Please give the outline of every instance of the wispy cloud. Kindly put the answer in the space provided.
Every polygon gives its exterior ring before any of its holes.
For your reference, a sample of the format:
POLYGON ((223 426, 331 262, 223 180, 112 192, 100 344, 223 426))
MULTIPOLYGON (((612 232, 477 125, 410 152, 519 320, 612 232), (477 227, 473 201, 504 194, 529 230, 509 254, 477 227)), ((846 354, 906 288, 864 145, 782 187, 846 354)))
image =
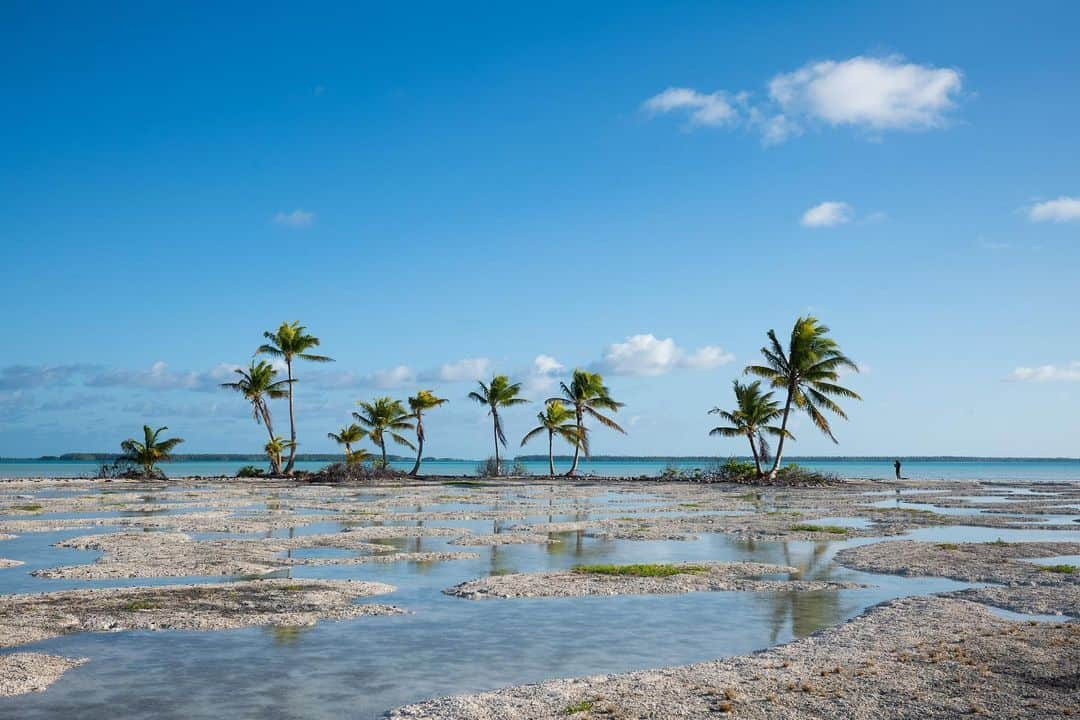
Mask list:
POLYGON ((671 87, 645 101, 641 107, 651 114, 664 114, 678 111, 687 114, 691 126, 719 126, 736 122, 739 116, 738 111, 724 92, 702 93, 689 88, 671 87))
POLYGON ((735 357, 718 346, 706 346, 690 351, 678 346, 672 338, 660 339, 651 334, 638 334, 627 338, 622 342, 608 345, 596 367, 603 371, 618 375, 655 376, 665 374, 677 368, 684 368, 701 370, 715 368, 733 361, 735 357))
POLYGON ((1064 365, 1045 365, 1034 367, 1017 367, 1007 376, 1006 380, 1019 381, 1047 382, 1052 381, 1080 381, 1080 361, 1074 361, 1064 365))
POLYGON ((426 381, 461 382, 480 379, 491 372, 491 361, 487 358, 467 358, 454 362, 443 364, 436 369, 421 374, 421 379, 426 381))
POLYGON ((315 213, 301 209, 296 209, 290 212, 279 212, 274 216, 273 221, 276 225, 292 228, 305 228, 311 226, 315 220, 315 213))
POLYGON ((238 365, 222 363, 207 371, 187 371, 173 372, 165 361, 157 361, 147 370, 111 369, 87 376, 83 384, 89 387, 121 387, 151 390, 188 390, 207 391, 219 389, 221 383, 231 381, 238 365))
POLYGON ((1060 223, 1065 222, 1080 221, 1080 198, 1063 196, 1056 199, 1032 205, 1028 209, 1028 217, 1033 222, 1055 222, 1060 223))
POLYGON ((744 126, 758 130, 765 145, 778 144, 815 126, 850 127, 872 132, 936 128, 947 124, 949 113, 954 109, 963 85, 963 76, 959 70, 911 63, 896 55, 881 57, 856 56, 848 59, 810 62, 791 72, 777 74, 768 81, 766 98, 755 102, 751 93, 719 90, 707 93, 685 87, 672 87, 646 100, 641 107, 651 114, 686 113, 690 127, 744 126))
POLYGON ((812 228, 831 227, 850 222, 854 216, 854 208, 847 203, 838 201, 825 201, 808 209, 803 215, 800 222, 803 226, 812 228))
POLYGON ((101 370, 98 366, 78 364, 58 365, 28 365, 21 364, 4 367, 0 371, 0 390, 11 390, 26 389, 66 384, 78 375, 101 370))

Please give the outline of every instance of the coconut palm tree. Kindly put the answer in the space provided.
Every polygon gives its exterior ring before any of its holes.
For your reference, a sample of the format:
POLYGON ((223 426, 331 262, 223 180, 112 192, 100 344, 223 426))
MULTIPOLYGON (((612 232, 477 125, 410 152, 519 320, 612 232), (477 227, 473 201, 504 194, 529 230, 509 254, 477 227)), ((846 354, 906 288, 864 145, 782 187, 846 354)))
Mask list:
POLYGON ((288 449, 296 445, 289 440, 285 440, 280 436, 273 436, 264 447, 264 450, 270 458, 272 463, 279 467, 281 466, 283 452, 288 449))
MULTIPOLYGON (((245 399, 251 403, 253 416, 257 423, 265 425, 270 439, 274 439, 274 434, 268 400, 287 397, 289 381, 276 379, 277 372, 268 361, 252 361, 248 369, 238 368, 234 372, 241 377, 235 382, 221 383, 222 387, 240 392, 245 399)), ((275 475, 281 475, 281 466, 271 458, 271 472, 275 475)))
POLYGON ((576 446, 578 445, 578 429, 574 421, 575 417, 573 412, 560 401, 547 402, 544 412, 538 413, 537 418, 539 425, 528 432, 523 438, 521 442, 522 447, 533 438, 546 432, 548 436, 549 454, 549 476, 555 476, 553 453, 553 438, 557 435, 568 442, 576 446))
POLYGON ((357 402, 363 412, 353 412, 353 416, 364 428, 372 440, 381 450, 383 468, 388 467, 386 447, 386 437, 387 433, 396 442, 413 450, 417 449, 400 431, 414 429, 414 424, 410 421, 413 417, 404 407, 401 401, 383 396, 370 402, 364 401, 357 402))
POLYGON ((715 406, 709 413, 718 415, 731 425, 712 428, 709 436, 737 437, 746 437, 750 444, 758 478, 762 476, 761 462, 768 462, 770 449, 765 435, 793 437, 789 432, 771 424, 783 414, 778 402, 773 399, 773 392, 762 393, 760 380, 745 385, 736 380, 733 383, 737 406, 736 410, 728 411, 715 406))
POLYGON ((526 399, 519 397, 522 383, 511 383, 507 375, 495 375, 488 385, 478 380, 479 392, 475 391, 469 393, 468 398, 488 407, 488 414, 492 417, 494 440, 496 472, 501 474, 501 463, 499 451, 500 442, 505 448, 507 443, 499 413, 499 407, 508 407, 528 403, 526 399))
POLYGON ((331 432, 327 434, 328 438, 345 447, 345 458, 348 463, 353 453, 352 444, 359 442, 368 435, 367 431, 355 423, 343 427, 336 433, 331 432))
POLYGON ((586 457, 590 457, 589 434, 584 422, 586 416, 593 418, 602 425, 625 434, 625 430, 612 419, 602 414, 601 410, 616 412, 625 404, 611 399, 609 390, 603 383, 602 375, 575 368, 569 387, 565 382, 559 383, 563 396, 551 398, 547 402, 561 401, 566 403, 574 410, 577 438, 572 466, 566 475, 573 476, 577 471, 580 453, 583 449, 586 457))
POLYGON ((154 473, 154 468, 157 463, 170 460, 172 450, 185 440, 179 438, 163 439, 159 440, 159 435, 168 428, 164 426, 153 431, 149 425, 144 425, 144 440, 140 442, 132 438, 122 441, 121 446, 125 460, 141 466, 146 477, 152 477, 154 473))
POLYGON ((433 409, 447 403, 448 399, 436 397, 431 390, 419 390, 416 395, 407 399, 409 407, 415 420, 417 441, 417 455, 415 463, 409 474, 417 477, 421 464, 425 438, 425 431, 423 423, 423 413, 428 410, 433 409))
POLYGON ((282 323, 277 330, 264 332, 264 337, 268 342, 260 346, 256 352, 281 358, 285 361, 287 372, 289 416, 290 420, 290 433, 289 458, 284 474, 291 474, 294 468, 296 451, 296 434, 293 385, 295 381, 293 374, 293 362, 298 359, 316 362, 332 362, 331 358, 307 352, 320 344, 319 338, 306 334, 306 328, 297 321, 282 323))
POLYGON ((371 453, 365 448, 357 448, 346 454, 346 464, 357 464, 366 462, 372 459, 371 453))
POLYGON ((817 428, 837 443, 823 409, 843 418, 848 418, 843 410, 831 397, 838 397, 862 400, 857 393, 838 384, 840 369, 848 369, 858 373, 859 367, 841 351, 836 341, 828 337, 829 329, 811 315, 795 320, 786 352, 773 330, 768 330, 769 345, 761 349, 765 364, 747 366, 744 372, 765 379, 775 388, 786 390, 787 394, 783 412, 777 452, 768 478, 774 479, 781 463, 789 416, 793 407, 806 413, 817 428))

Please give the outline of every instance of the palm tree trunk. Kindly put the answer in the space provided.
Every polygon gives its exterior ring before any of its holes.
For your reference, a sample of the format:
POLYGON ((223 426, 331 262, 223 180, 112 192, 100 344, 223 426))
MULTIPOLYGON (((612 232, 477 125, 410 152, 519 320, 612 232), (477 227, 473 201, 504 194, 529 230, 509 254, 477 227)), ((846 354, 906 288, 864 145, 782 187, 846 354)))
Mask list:
POLYGON ((382 466, 384 470, 388 468, 387 454, 386 452, 385 439, 382 439, 380 443, 381 452, 382 460, 382 466))
POLYGON ((496 475, 501 475, 501 465, 499 452, 498 421, 497 411, 494 408, 492 409, 493 425, 494 449, 495 453, 496 475))
POLYGON ((351 447, 351 443, 345 443, 345 460, 347 464, 352 454, 351 447))
POLYGON ((750 444, 755 465, 757 478, 761 478, 762 474, 759 456, 755 445, 753 433, 747 433, 750 444))
POLYGON ((289 458, 285 471, 285 475, 291 475, 294 468, 297 445, 296 444, 296 432, 294 412, 293 385, 294 385, 291 367, 291 358, 286 358, 287 372, 289 387, 288 399, 290 423, 290 438, 291 442, 289 458))
POLYGON ((565 476, 574 476, 577 471, 581 445, 581 441, 583 436, 582 429, 583 418, 580 409, 576 408, 575 410, 577 430, 577 440, 575 444, 575 450, 572 465, 565 476))
POLYGON ((553 458, 553 431, 549 430, 549 477, 554 477, 555 474, 553 458))
POLYGON ((421 463, 424 443, 424 435, 421 416, 419 411, 417 411, 417 424, 416 428, 417 438, 417 455, 415 463, 409 474, 414 477, 418 475, 421 463))
POLYGON ((769 480, 775 480, 782 458, 786 433, 786 428, 788 421, 793 398, 794 388, 794 384, 789 384, 787 397, 784 409, 781 427, 781 432, 773 465, 769 475, 769 480))
MULTIPOLYGON (((270 441, 273 442, 274 436, 270 413, 264 403, 260 409, 264 424, 268 432, 270 441)), ((280 459, 274 455, 270 455, 271 473, 276 476, 281 474, 280 459)))

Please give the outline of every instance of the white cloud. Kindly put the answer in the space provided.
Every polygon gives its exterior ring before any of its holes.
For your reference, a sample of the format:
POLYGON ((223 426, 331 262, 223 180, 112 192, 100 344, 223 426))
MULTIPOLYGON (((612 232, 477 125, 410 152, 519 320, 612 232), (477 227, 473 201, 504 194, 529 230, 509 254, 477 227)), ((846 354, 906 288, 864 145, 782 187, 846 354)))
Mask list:
POLYGON ((1032 205, 1028 210, 1028 218, 1034 222, 1059 222, 1080 221, 1080 198, 1062 196, 1056 199, 1032 205))
POLYGON ((221 383, 231 380, 233 372, 239 365, 221 363, 207 372, 187 371, 177 372, 171 371, 166 361, 157 361, 147 370, 108 369, 85 378, 85 385, 91 387, 124 387, 153 390, 179 390, 184 389, 206 391, 217 389, 221 383))
POLYGON ((296 209, 289 213, 279 212, 273 217, 273 222, 278 225, 293 228, 303 228, 311 226, 315 219, 315 213, 300 209, 296 209))
POLYGON ((467 358, 456 362, 443 364, 436 371, 425 373, 424 379, 448 382, 456 382, 478 380, 491 372, 491 364, 488 358, 467 358))
POLYGON ((806 227, 830 227, 850 222, 854 213, 853 207, 846 203, 837 201, 825 201, 807 210, 801 218, 801 224, 806 227))
POLYGON ((877 57, 856 56, 848 59, 811 62, 792 72, 776 74, 768 83, 767 97, 756 102, 748 91, 732 93, 721 90, 708 93, 685 87, 671 87, 645 101, 641 107, 652 115, 683 111, 689 116, 689 127, 745 126, 760 131, 764 146, 775 145, 804 132, 807 127, 822 123, 832 126, 845 126, 876 131, 925 129, 943 126, 961 91, 963 79, 959 70, 909 63, 899 56, 877 57))
POLYGON ((565 370, 565 366, 552 356, 541 354, 535 358, 532 366, 525 374, 524 389, 525 393, 531 395, 544 392, 554 387, 557 379, 557 374, 565 370))
POLYGON ((810 63, 791 73, 777 75, 769 82, 769 96, 788 115, 809 117, 833 125, 863 126, 878 130, 891 129, 914 129, 940 126, 945 120, 945 115, 953 106, 962 83, 962 75, 953 69, 906 63, 899 57, 878 58, 858 56, 847 60, 810 63))
POLYGON ((1076 361, 1063 365, 1046 365, 1035 367, 1016 367, 1007 378, 1007 380, 1044 382, 1049 381, 1080 381, 1080 361, 1076 361))
POLYGON ((672 87, 646 100, 641 107, 652 114, 664 114, 675 111, 686 111, 692 126, 720 126, 738 120, 738 113, 724 92, 705 94, 689 88, 680 88, 672 87))
POLYGON ((665 374, 676 368, 709 369, 731 362, 735 357, 716 346, 708 346, 689 352, 677 345, 672 338, 660 339, 651 334, 639 334, 627 338, 625 342, 611 344, 605 350, 599 365, 604 371, 619 375, 655 376, 665 374))
POLYGON ((375 386, 381 388, 395 388, 407 384, 415 382, 416 378, 416 373, 406 365, 400 365, 386 370, 375 371, 370 377, 371 383, 375 386))

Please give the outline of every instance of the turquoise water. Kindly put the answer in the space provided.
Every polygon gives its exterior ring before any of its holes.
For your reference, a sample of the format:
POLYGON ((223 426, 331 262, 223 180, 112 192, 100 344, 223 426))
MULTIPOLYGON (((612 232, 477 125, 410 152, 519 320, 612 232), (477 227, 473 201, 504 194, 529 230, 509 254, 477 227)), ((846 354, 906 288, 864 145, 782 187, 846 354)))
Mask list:
MULTIPOLYGON (((903 460, 903 476, 915 480, 958 479, 1005 480, 1045 482, 1079 480, 1080 476, 1080 459, 935 459, 903 460)), ((649 459, 635 460, 598 460, 583 462, 580 467, 581 473, 587 475, 623 477, 658 474, 669 464, 682 470, 707 469, 723 458, 712 461, 698 459, 669 462, 649 459)), ((894 478, 893 458, 809 458, 791 457, 792 461, 813 469, 835 473, 844 477, 884 479, 894 478)), ((99 465, 92 462, 62 461, 0 461, 0 477, 90 477, 96 475, 99 465)), ((169 476, 231 476, 247 462, 218 462, 187 461, 161 465, 169 476)), ((478 460, 442 460, 423 463, 423 474, 438 475, 475 475, 478 460)), ((531 474, 547 475, 547 461, 529 461, 524 464, 531 474)), ((297 470, 317 470, 325 464, 321 462, 298 462, 297 470)), ((412 461, 391 463, 406 472, 412 468, 412 461)), ((562 463, 555 468, 560 472, 567 470, 567 463, 562 463)))

